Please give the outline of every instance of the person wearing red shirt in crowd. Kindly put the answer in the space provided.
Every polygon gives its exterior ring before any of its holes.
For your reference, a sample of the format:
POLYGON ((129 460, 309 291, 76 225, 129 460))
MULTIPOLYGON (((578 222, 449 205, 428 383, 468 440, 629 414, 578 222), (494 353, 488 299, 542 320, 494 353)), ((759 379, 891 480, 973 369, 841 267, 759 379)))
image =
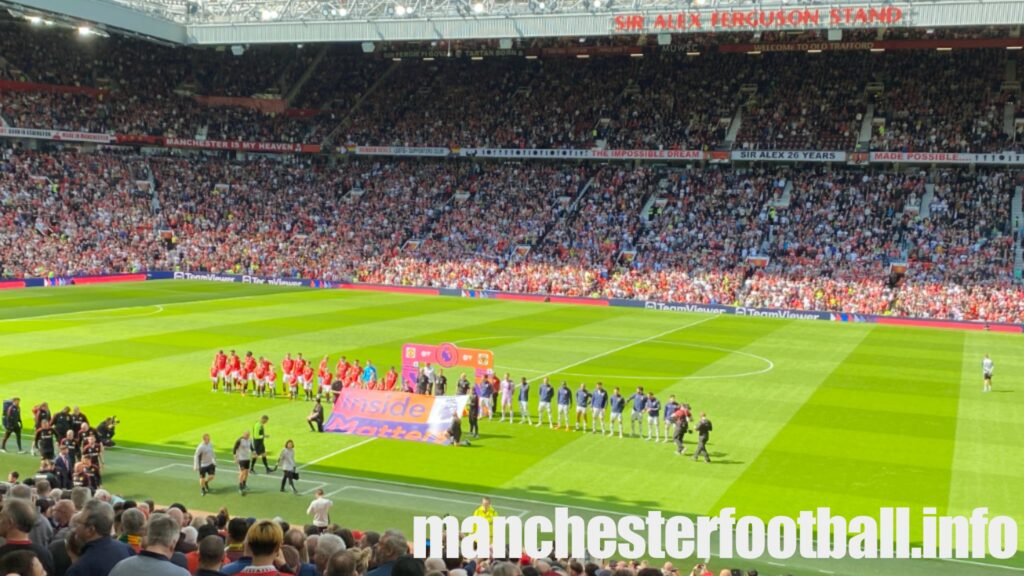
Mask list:
POLYGON ((396 371, 394 366, 391 366, 388 372, 386 373, 383 384, 383 390, 388 391, 394 390, 398 379, 398 375, 396 371))
POLYGON ((231 350, 229 357, 227 371, 228 369, 228 381, 225 385, 229 392, 238 383, 241 376, 241 359, 237 355, 234 350, 231 350))
POLYGON ((211 377, 213 380, 213 390, 216 391, 218 387, 218 380, 225 383, 227 376, 226 372, 227 366, 227 357, 221 349, 215 356, 211 370, 211 377))

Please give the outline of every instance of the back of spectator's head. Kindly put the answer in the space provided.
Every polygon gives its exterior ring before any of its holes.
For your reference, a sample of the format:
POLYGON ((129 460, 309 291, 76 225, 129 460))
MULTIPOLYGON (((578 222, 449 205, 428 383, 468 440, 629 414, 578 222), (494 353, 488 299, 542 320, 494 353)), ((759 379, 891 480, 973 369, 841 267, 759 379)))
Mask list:
POLYGON ((211 524, 207 524, 198 528, 197 533, 197 542, 200 542, 209 536, 217 536, 221 541, 223 547, 224 539, 220 535, 215 525, 211 524))
POLYGON ((346 545, 346 549, 354 548, 356 545, 355 539, 351 530, 347 528, 341 528, 334 533, 337 535, 344 541, 346 545))
POLYGON ((314 561, 318 567, 323 567, 326 563, 333 555, 346 549, 344 542, 341 538, 333 534, 321 534, 317 541, 316 548, 314 555, 314 561))
POLYGON ((255 522, 249 529, 245 539, 254 557, 267 556, 273 555, 279 550, 283 543, 283 534, 279 525, 269 520, 264 520, 255 522))
POLYGON ((637 576, 662 576, 661 570, 651 567, 641 568, 637 573, 637 576))
MULTIPOLYGON (((392 576, 425 576, 425 568, 422 561, 411 556, 406 555, 397 559, 392 569, 392 576)), ((518 576, 515 574, 503 574, 502 576, 518 576)))
POLYGON ((305 544, 306 536, 304 532, 297 528, 292 528, 285 533, 284 538, 284 543, 295 548, 299 553, 301 562, 308 562, 307 550, 305 544))
POLYGON ((88 488, 81 486, 75 486, 71 492, 71 500, 75 507, 76 511, 82 511, 85 505, 92 497, 90 490, 88 488))
POLYGON ((357 576, 357 565, 355 556, 347 550, 335 554, 329 558, 324 570, 323 576, 357 576))
POLYGON ((244 518, 237 517, 230 520, 227 525, 228 543, 242 544, 245 541, 249 527, 248 524, 244 518))
POLYGON ((35 523, 38 514, 35 508, 31 503, 24 500, 16 499, 8 499, 3 504, 2 512, 0 512, 0 524, 5 530, 11 528, 26 533, 30 532, 35 523))
POLYGON ((93 497, 98 500, 110 503, 112 501, 112 497, 110 493, 103 489, 99 489, 94 493, 93 497))
POLYGON ((31 500, 32 496, 32 489, 30 486, 22 484, 17 484, 12 486, 9 493, 10 498, 24 500, 31 500))
POLYGON ((144 540, 146 547, 157 546, 162 546, 171 549, 175 547, 181 532, 179 524, 170 515, 164 514, 152 514, 149 519, 144 540))
POLYGON ((48 480, 42 479, 36 482, 35 485, 36 491, 39 496, 42 497, 49 495, 52 489, 52 487, 48 480))
POLYGON ((184 519, 184 514, 180 509, 171 507, 166 510, 165 514, 173 519, 178 525, 180 531, 181 526, 182 527, 184 519))
POLYGON ((209 535, 199 540, 198 551, 199 562, 201 567, 213 570, 219 569, 224 557, 224 541, 219 535, 209 535))
POLYGON ((144 514, 136 508, 132 508, 121 512, 121 533, 128 535, 141 535, 145 533, 146 519, 144 514))
POLYGON ((301 563, 301 561, 298 550, 293 546, 285 544, 281 547, 281 552, 290 573, 294 574, 298 574, 301 563))
POLYGON ((360 547, 369 548, 375 547, 380 540, 380 533, 373 531, 367 531, 362 533, 362 537, 359 543, 360 547))
POLYGON ((400 557, 408 554, 408 545, 404 535, 396 531, 389 530, 382 535, 377 546, 377 560, 378 564, 394 561, 400 557))
POLYGON ((7 575, 28 576, 33 576, 44 573, 43 568, 36 553, 30 550, 18 550, 4 554, 0 559, 0 573, 7 575))

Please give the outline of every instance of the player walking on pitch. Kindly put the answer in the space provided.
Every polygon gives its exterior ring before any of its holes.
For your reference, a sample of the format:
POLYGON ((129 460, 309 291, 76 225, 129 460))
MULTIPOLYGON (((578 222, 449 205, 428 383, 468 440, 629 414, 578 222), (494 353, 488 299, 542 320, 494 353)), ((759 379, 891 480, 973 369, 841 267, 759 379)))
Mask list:
POLYGON ((983 392, 990 392, 992 389, 992 376, 994 365, 988 354, 986 354, 983 361, 983 392))
POLYGON ((214 480, 216 463, 214 451, 209 434, 203 434, 202 441, 197 447, 194 457, 194 471, 198 471, 201 490, 201 495, 204 496, 210 492, 209 484, 214 480))
POLYGON ((247 489, 247 482, 252 456, 253 446, 249 430, 245 431, 242 435, 236 442, 233 448, 234 461, 239 467, 238 484, 240 495, 245 496, 247 489))

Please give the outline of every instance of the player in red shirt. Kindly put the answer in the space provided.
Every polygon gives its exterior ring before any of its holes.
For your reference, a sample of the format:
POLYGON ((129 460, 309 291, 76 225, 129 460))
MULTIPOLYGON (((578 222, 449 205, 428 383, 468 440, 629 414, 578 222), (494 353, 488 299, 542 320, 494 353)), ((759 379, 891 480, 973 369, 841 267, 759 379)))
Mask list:
POLYGON ((307 401, 312 401, 313 397, 312 390, 313 392, 313 387, 314 371, 311 365, 307 365, 304 369, 301 375, 301 379, 304 393, 304 399, 307 401))
POLYGON ((397 382, 398 376, 394 366, 391 366, 388 372, 386 373, 383 385, 383 390, 388 391, 394 390, 397 382))
POLYGON ((237 355, 234 350, 231 350, 228 360, 228 364, 227 368, 228 374, 228 382, 225 384, 229 392, 236 386, 241 376, 241 359, 237 355))
POLYGON ((270 398, 275 396, 275 390, 270 379, 270 376, 273 371, 273 365, 268 358, 260 357, 260 364, 263 369, 264 379, 264 390, 269 394, 270 398))
POLYGON ((350 387, 357 384, 362 371, 357 358, 349 367, 346 372, 345 379, 345 387, 350 387))
POLYGON ((252 382, 254 390, 255 390, 254 372, 256 367, 256 360, 251 351, 247 351, 241 372, 242 376, 240 385, 243 397, 245 395, 250 382, 252 382))
POLYGON ((218 390, 218 380, 224 383, 226 379, 227 357, 221 349, 215 356, 213 361, 213 365, 211 369, 211 377, 213 381, 213 391, 218 390))
POLYGON ((331 397, 333 375, 331 371, 326 371, 320 384, 318 392, 318 396, 330 399, 331 397))
POLYGON ((283 387, 283 393, 288 391, 291 384, 293 371, 296 364, 295 360, 292 358, 291 353, 287 353, 285 358, 281 361, 281 379, 283 387))
POLYGON ((348 369, 349 365, 345 356, 342 356, 339 360, 336 366, 335 376, 335 380, 339 382, 343 382, 348 369))
POLYGON ((264 395, 266 380, 266 364, 264 358, 260 357, 252 373, 254 381, 254 392, 257 397, 261 397, 264 395))
POLYGON ((317 379, 318 389, 323 389, 323 380, 326 373, 329 373, 329 358, 326 354, 320 362, 317 374, 318 380, 317 379))
POLYGON ((266 375, 267 385, 271 398, 274 398, 276 394, 276 383, 277 375, 274 369, 273 364, 268 362, 267 365, 267 377, 266 375))

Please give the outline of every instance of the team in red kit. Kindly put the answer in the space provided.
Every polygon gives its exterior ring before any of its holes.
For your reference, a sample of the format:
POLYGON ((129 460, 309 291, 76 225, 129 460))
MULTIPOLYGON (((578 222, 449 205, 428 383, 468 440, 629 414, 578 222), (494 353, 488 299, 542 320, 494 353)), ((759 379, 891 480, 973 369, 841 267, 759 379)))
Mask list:
POLYGON ((339 359, 332 373, 330 366, 330 357, 325 355, 317 368, 300 353, 294 355, 287 353, 280 363, 280 390, 278 386, 278 371, 272 361, 263 356, 257 357, 250 351, 240 358, 234 349, 225 354, 222 349, 214 355, 210 370, 212 392, 222 391, 226 393, 238 392, 243 396, 264 397, 275 398, 279 393, 291 400, 297 400, 301 390, 303 401, 313 401, 318 396, 333 400, 344 388, 354 387, 378 390, 394 390, 398 385, 398 374, 393 365, 380 379, 370 360, 363 367, 358 359, 350 363, 344 355, 339 359))

